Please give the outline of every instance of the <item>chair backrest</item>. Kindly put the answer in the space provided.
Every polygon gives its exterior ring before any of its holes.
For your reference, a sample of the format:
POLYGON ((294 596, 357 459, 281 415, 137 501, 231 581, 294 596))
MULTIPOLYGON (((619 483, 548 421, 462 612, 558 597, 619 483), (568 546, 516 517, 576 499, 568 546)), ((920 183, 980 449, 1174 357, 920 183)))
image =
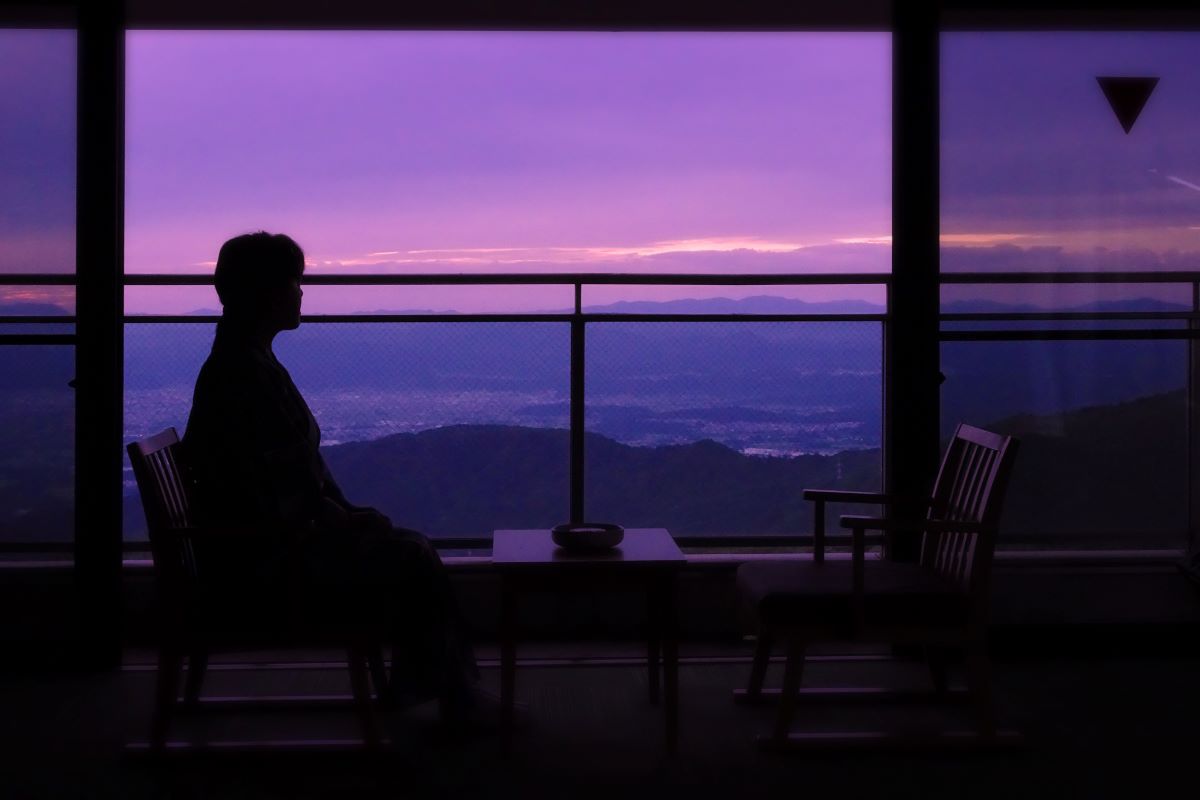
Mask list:
POLYGON ((172 427, 145 439, 130 443, 127 448, 145 514, 156 574, 161 586, 168 590, 181 590, 197 577, 195 554, 190 537, 171 534, 190 526, 191 482, 176 429, 172 427))
POLYGON ((946 449, 933 490, 928 519, 947 522, 960 521, 981 525, 981 532, 924 532, 921 545, 921 562, 965 591, 984 596, 989 578, 997 530, 1004 497, 1018 449, 1018 440, 961 423, 946 449))

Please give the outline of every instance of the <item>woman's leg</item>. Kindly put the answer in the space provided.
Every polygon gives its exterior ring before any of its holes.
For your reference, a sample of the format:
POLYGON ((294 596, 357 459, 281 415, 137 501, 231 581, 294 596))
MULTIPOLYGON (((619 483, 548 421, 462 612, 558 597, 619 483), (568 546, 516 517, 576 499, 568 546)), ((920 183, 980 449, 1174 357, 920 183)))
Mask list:
POLYGON ((390 689, 394 700, 420 701, 437 697, 467 703, 480 676, 448 573, 428 538, 414 530, 376 528, 320 531, 306 539, 302 561, 301 594, 350 623, 381 624, 389 631, 393 649, 390 689))
POLYGON ((393 637, 392 684, 399 693, 417 697, 468 695, 479 676, 472 648, 468 639, 458 602, 445 567, 428 538, 416 531, 396 527, 391 531, 367 535, 360 553, 368 584, 377 587, 393 637))

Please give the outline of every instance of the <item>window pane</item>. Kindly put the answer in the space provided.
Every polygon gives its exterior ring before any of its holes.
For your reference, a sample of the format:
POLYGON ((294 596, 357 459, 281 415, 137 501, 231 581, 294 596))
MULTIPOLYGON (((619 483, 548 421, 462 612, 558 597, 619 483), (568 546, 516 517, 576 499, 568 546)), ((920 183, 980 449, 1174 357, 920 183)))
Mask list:
MULTIPOLYGON (((73 333, 74 288, 70 286, 2 284, 7 276, 41 273, 70 274, 75 271, 76 41, 75 31, 0 29, 0 317, 16 318, 0 324, 0 334, 7 336, 36 336, 73 333), (63 317, 63 323, 39 322, 39 317, 63 317)), ((68 384, 74 376, 74 350, 70 345, 22 343, 11 338, 0 345, 0 540, 6 543, 71 543, 74 529, 74 395, 68 384)))
MULTIPOLYGON (((376 506, 400 525, 417 529, 431 536, 485 536, 498 527, 548 527, 567 518, 568 490, 569 325, 549 323, 417 323, 389 324, 313 323, 280 335, 273 347, 306 398, 322 429, 323 452, 341 488, 354 503, 376 506)), ((196 375, 211 346, 213 327, 202 323, 130 323, 126 325, 126 438, 138 438, 173 424, 183 434, 196 375)), ((131 474, 127 483, 126 538, 144 538, 144 526, 131 474)))
POLYGON ((74 396, 67 383, 75 376, 73 347, 49 345, 0 345, 0 541, 29 543, 60 543, 72 541, 74 526, 74 396))
POLYGON ((955 33, 942 36, 941 115, 943 271, 1033 270, 1038 271, 1195 269, 1200 251, 1200 170, 1195 157, 1195 133, 1200 124, 1200 34, 1192 32, 1045 33, 955 33), (1103 76, 1154 77, 1159 79, 1129 133, 1124 131, 1096 78, 1103 76))
POLYGON ((1024 281, 942 284, 943 340, 942 435, 962 420, 1019 435, 1023 441, 1002 524, 1001 547, 1183 547, 1188 539, 1189 364, 1195 345, 1184 339, 1196 303, 1194 281, 1159 272, 1194 272, 1200 264, 1200 173, 1196 173, 1195 134, 1200 124, 1200 34, 1193 32, 1006 32, 945 34, 942 38, 941 175, 942 273, 1029 273, 1024 281), (1128 110, 1105 85, 1109 79, 1144 79, 1143 92, 1128 110), (1110 281, 1034 283, 1037 273, 1123 273, 1110 281), (1051 340, 1049 331, 1083 340, 1051 340), (999 341, 970 341, 980 334, 999 341))
POLYGON ((587 516, 631 526, 667 527, 675 535, 797 534, 811 530, 811 513, 799 496, 804 487, 880 489, 882 325, 871 322, 831 323, 601 323, 589 324, 587 344, 587 516))
MULTIPOLYGON (((0 30, 0 273, 71 273, 75 271, 76 65, 76 35, 70 30, 0 30)), ((0 303, 19 302, 16 298, 0 295, 0 303)), ((29 297, 28 302, 53 302, 45 297, 29 297)))

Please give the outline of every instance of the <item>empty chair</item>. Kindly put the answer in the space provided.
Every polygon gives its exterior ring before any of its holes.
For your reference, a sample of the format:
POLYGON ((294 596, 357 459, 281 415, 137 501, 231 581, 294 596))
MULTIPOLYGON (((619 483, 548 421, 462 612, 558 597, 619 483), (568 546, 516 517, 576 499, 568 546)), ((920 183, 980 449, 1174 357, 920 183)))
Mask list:
MULTIPOLYGON (((851 532, 852 560, 826 560, 824 526, 827 502, 893 504, 897 498, 886 494, 808 489, 802 495, 815 504, 814 553, 813 561, 757 561, 744 564, 738 569, 737 584, 743 611, 758 637, 748 688, 735 696, 745 702, 779 701, 779 709, 772 735, 762 742, 769 747, 871 743, 890 738, 883 732, 859 732, 840 736, 795 734, 791 728, 801 696, 822 695, 821 689, 800 691, 807 650, 812 643, 827 641, 866 641, 925 646, 937 695, 946 695, 945 651, 965 650, 969 689, 976 717, 975 739, 994 740, 997 734, 992 704, 990 670, 986 639, 989 585, 997 527, 1003 499, 1017 450, 1016 439, 960 424, 946 449, 923 520, 899 520, 886 517, 843 516, 840 523, 851 532), (866 559, 867 531, 882 532, 885 542, 899 531, 920 535, 920 553, 916 563, 866 559), (762 688, 772 647, 778 643, 786 654, 782 689, 769 692, 762 688)), ((840 690, 827 693, 850 698, 854 691, 840 690)))

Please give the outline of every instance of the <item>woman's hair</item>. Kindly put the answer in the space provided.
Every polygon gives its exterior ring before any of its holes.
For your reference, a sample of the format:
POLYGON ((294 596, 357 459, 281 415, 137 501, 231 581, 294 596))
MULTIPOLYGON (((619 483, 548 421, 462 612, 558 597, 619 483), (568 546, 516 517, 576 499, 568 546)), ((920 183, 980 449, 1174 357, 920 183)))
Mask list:
POLYGON ((235 237, 224 243, 219 251, 214 278, 217 294, 226 310, 256 309, 270 293, 286 282, 300 277, 304 270, 304 254, 298 244, 287 235, 260 231, 235 237))

